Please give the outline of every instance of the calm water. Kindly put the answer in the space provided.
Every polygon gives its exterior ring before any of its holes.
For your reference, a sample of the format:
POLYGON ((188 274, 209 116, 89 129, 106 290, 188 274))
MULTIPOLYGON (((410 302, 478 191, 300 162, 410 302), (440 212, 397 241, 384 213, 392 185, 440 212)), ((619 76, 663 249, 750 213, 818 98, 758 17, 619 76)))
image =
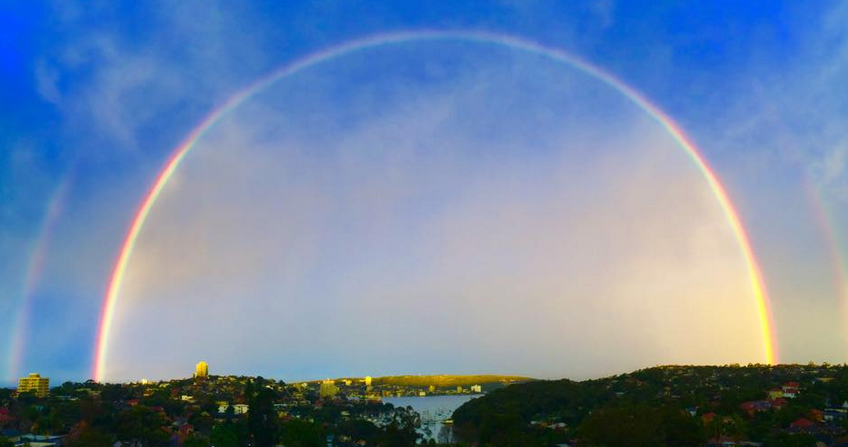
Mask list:
POLYGON ((392 404, 397 407, 405 407, 410 406, 421 415, 422 425, 418 431, 425 436, 425 439, 434 439, 440 442, 453 442, 451 426, 444 426, 441 421, 451 417, 453 411, 464 403, 481 395, 446 395, 444 396, 406 397, 384 397, 383 402, 392 404))

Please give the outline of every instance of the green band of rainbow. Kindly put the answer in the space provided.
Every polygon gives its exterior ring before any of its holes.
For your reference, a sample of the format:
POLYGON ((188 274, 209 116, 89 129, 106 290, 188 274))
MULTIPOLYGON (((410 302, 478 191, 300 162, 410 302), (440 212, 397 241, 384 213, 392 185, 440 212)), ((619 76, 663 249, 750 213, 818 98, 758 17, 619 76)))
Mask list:
POLYGON ((598 79, 620 92, 659 123, 675 139, 701 172, 722 208, 739 244, 747 266, 752 291, 755 296, 763 345, 763 360, 771 365, 777 361, 777 349, 770 306, 760 270, 747 235, 735 210, 724 188, 701 154, 674 121, 634 89, 603 70, 566 53, 515 37, 479 32, 424 31, 383 34, 349 42, 302 58, 274 72, 237 93, 208 115, 173 152, 142 201, 128 230, 113 270, 103 302, 96 342, 93 371, 94 380, 104 380, 111 328, 118 296, 128 264, 138 237, 152 208, 166 184, 200 137, 222 117, 246 100, 276 81, 310 67, 353 52, 382 46, 425 41, 461 41, 502 46, 512 49, 534 53, 571 66, 598 79))

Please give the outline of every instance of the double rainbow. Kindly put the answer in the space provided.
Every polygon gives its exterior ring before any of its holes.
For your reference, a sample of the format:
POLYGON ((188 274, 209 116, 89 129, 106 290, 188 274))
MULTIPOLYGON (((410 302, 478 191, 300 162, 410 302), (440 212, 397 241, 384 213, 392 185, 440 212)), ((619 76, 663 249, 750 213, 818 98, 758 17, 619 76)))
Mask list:
POLYGON ((426 31, 384 34, 349 42, 302 58, 272 73, 237 93, 208 115, 173 152, 142 201, 128 230, 113 270, 103 302, 97 335, 92 375, 96 381, 102 381, 105 377, 110 335, 117 302, 125 274, 137 240, 150 212, 162 191, 195 144, 219 119, 274 82, 308 68, 354 52, 383 46, 426 41, 461 41, 500 46, 539 55, 571 66, 603 82, 621 93, 661 125, 678 143, 701 172, 721 207, 737 239, 747 266, 751 290, 755 298, 763 346, 763 360, 771 365, 777 361, 777 348, 771 311, 761 272, 744 228, 723 186, 698 149, 672 119, 634 89, 603 70, 566 53, 515 37, 479 32, 426 31))

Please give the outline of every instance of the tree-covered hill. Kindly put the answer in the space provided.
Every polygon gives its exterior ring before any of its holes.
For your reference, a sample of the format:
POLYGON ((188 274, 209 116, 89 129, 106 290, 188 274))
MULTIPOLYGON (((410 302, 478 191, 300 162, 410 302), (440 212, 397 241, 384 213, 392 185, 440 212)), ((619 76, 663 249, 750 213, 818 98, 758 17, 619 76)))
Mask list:
POLYGON ((454 412, 453 419, 461 438, 485 446, 544 446, 565 443, 590 447, 651 446, 703 446, 712 440, 756 443, 750 445, 784 446, 842 445, 848 438, 848 366, 816 365, 792 365, 662 366, 600 379, 577 382, 568 380, 538 381, 511 385, 468 402, 454 412))

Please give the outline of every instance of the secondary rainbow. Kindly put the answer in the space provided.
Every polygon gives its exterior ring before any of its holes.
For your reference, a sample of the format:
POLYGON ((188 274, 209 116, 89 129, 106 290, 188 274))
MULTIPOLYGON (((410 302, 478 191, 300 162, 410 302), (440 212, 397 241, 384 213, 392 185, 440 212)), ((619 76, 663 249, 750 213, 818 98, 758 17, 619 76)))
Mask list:
POLYGON ((109 338, 117 300, 128 264, 138 237, 152 208, 167 183, 200 137, 222 117, 246 100, 276 81, 318 64, 358 51, 384 46, 427 41, 458 41, 500 46, 535 54, 572 66, 616 89, 660 124, 690 157, 704 177, 720 205, 737 239, 747 266, 751 289, 755 298, 763 346, 764 362, 771 364, 777 362, 777 349, 770 306, 762 276, 748 237, 734 208, 723 186, 696 147, 677 124, 656 106, 634 89, 607 72, 567 53, 516 37, 480 32, 452 31, 418 31, 383 34, 353 41, 306 56, 287 65, 238 92, 207 116, 172 153, 145 196, 132 221, 119 253, 104 297, 96 340, 93 370, 94 379, 101 382, 105 377, 109 338))
POLYGON ((811 206, 818 230, 823 238, 828 252, 832 276, 843 315, 848 315, 848 280, 846 262, 841 253, 839 239, 834 230, 833 219, 824 202, 821 189, 815 184, 809 171, 804 177, 804 187, 809 205, 811 206))
POLYGON ((62 215, 68 196, 75 178, 73 167, 54 190, 47 204, 38 232, 38 236, 29 258, 23 288, 21 305, 13 324, 8 357, 7 380, 14 381, 20 373, 24 357, 27 331, 32 310, 32 303, 37 292, 46 262, 51 240, 60 216, 62 215))

